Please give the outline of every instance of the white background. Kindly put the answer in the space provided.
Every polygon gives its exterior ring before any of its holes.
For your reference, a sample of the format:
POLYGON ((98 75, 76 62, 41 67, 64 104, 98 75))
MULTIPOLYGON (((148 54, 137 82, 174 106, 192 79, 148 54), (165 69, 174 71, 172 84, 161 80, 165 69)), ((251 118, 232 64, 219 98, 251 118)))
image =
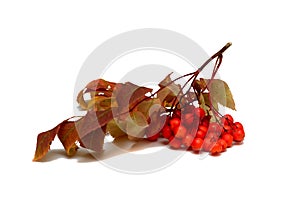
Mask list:
MULTIPOLYGON (((298 116, 300 112, 298 91, 299 75, 296 70, 299 66, 299 20, 300 16, 297 1, 180 1, 108 1, 73 1, 66 1, 8 1, 0 3, 0 76, 1 98, 1 144, 0 199, 28 198, 33 199, 106 199, 110 198, 119 199, 129 198, 134 199, 239 199, 272 198, 299 199, 299 143, 298 116), (195 155, 188 153, 173 165, 159 172, 145 175, 130 175, 116 172, 96 162, 78 162, 79 158, 67 159, 63 156, 50 162, 38 163, 31 162, 35 148, 37 134, 51 128, 64 119, 73 115, 73 91, 76 78, 82 64, 88 55, 100 44, 114 35, 134 29, 148 27, 169 29, 183 34, 200 44, 211 55, 230 40, 234 45, 225 53, 221 73, 222 78, 228 82, 234 95, 238 110, 233 116, 243 122, 246 130, 246 139, 244 145, 233 147, 219 157, 209 157, 201 161, 195 155)), ((56 140, 54 147, 62 148, 56 140)))

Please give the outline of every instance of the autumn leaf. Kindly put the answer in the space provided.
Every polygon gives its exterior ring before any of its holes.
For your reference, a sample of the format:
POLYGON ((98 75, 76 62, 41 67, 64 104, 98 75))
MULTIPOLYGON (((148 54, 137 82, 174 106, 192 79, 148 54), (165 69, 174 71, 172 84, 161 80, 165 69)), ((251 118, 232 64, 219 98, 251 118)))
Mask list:
POLYGON ((226 82, 219 79, 213 79, 210 83, 209 82, 209 80, 206 80, 206 82, 210 84, 208 85, 208 89, 210 93, 211 98, 222 105, 227 107, 233 110, 236 110, 235 105, 235 103, 231 92, 226 82))
POLYGON ((77 101, 80 107, 84 110, 86 110, 88 106, 87 103, 84 98, 84 90, 82 90, 78 93, 77 97, 77 101))
POLYGON ((33 161, 37 161, 41 159, 46 155, 50 148, 50 146, 55 137, 60 129, 61 125, 62 124, 58 124, 57 126, 50 130, 39 134, 37 138, 37 142, 35 154, 33 160, 33 161))
POLYGON ((115 98, 108 97, 102 96, 95 96, 95 97, 91 99, 91 100, 87 102, 87 110, 101 111, 106 110, 110 108, 116 107, 118 106, 116 102, 115 98))
POLYGON ((163 80, 159 83, 159 87, 162 88, 164 88, 157 93, 157 98, 161 101, 162 105, 162 106, 167 107, 171 106, 174 100, 180 92, 181 91, 181 87, 179 84, 171 83, 172 81, 171 77, 170 77, 172 73, 171 73, 165 77, 164 80, 163 80))
POLYGON ((123 131, 126 131, 124 127, 126 127, 125 122, 123 121, 118 122, 114 119, 110 121, 107 124, 106 128, 106 132, 108 132, 112 137, 117 138, 122 136, 127 135, 127 133, 123 131))
POLYGON ((150 121, 148 126, 146 130, 148 136, 152 136, 160 132, 165 124, 166 122, 167 116, 162 114, 166 111, 165 110, 163 107, 159 106, 155 106, 155 108, 151 110, 150 117, 150 121))
POLYGON ((157 107, 162 108, 160 100, 157 98, 150 98, 152 99, 148 99, 142 102, 137 106, 135 110, 143 113, 144 116, 148 119, 149 119, 151 113, 148 113, 152 110, 150 109, 156 109, 157 107))
POLYGON ((129 82, 124 83, 126 84, 117 84, 113 93, 113 96, 116 100, 118 107, 118 112, 121 113, 128 111, 135 106, 144 99, 146 99, 146 98, 145 94, 153 92, 151 88, 141 87, 129 82))
MULTIPOLYGON (((218 103, 218 102, 213 99, 210 99, 210 97, 209 93, 205 93, 201 94, 205 103, 206 106, 207 104, 210 108, 212 106, 214 109, 218 111, 219 110, 218 103)), ((208 110, 208 109, 204 109, 207 110, 208 110)), ((205 106, 203 107, 205 108, 205 106)))
MULTIPOLYGON (((214 80, 200 78, 200 80, 198 80, 194 81, 193 86, 198 92, 199 93, 203 92, 206 89, 208 89, 210 98, 211 98, 211 102, 216 109, 218 108, 217 103, 236 111, 235 104, 232 94, 228 85, 225 81, 218 79, 212 79, 214 80)), ((205 97, 207 102, 208 102, 208 96, 203 96, 205 97)))
POLYGON ((62 122, 52 129, 48 131, 41 133, 38 135, 36 148, 35 155, 33 161, 37 161, 43 158, 49 150, 50 148, 51 143, 54 139, 57 134, 66 151, 67 155, 71 156, 75 154, 78 148, 76 144, 76 141, 78 141, 78 135, 75 126, 75 122, 71 121, 68 121, 71 119, 67 119, 62 122))
POLYGON ((101 128, 106 125, 109 121, 113 119, 113 114, 111 109, 108 109, 104 111, 88 111, 86 115, 76 122, 76 127, 78 130, 78 134, 80 138, 83 138, 84 137, 93 131, 94 131, 101 128))
POLYGON ((103 79, 96 79, 98 80, 94 80, 88 83, 85 88, 85 93, 93 91, 100 91, 98 92, 105 91, 113 91, 116 84, 117 83, 107 81, 103 79))
POLYGON ((133 140, 138 140, 142 138, 145 134, 146 129, 148 124, 147 119, 142 113, 138 111, 135 111, 131 113, 131 114, 127 116, 126 121, 126 131, 128 135, 128 139, 133 140))
POLYGON ((96 98, 98 97, 96 96, 111 97, 113 91, 116 85, 116 83, 107 81, 103 79, 96 79, 98 80, 94 80, 87 84, 85 88, 78 93, 77 98, 77 102, 78 102, 80 107, 84 110, 86 110, 90 109, 91 106, 89 105, 87 101, 84 97, 85 94, 89 93, 91 98, 90 102, 93 102, 89 104, 91 104, 95 103, 95 102, 100 99, 93 99, 96 98))
POLYGON ((198 91, 198 92, 203 91, 206 89, 206 81, 202 78, 199 79, 201 80, 195 80, 192 84, 192 85, 194 88, 194 89, 198 91))
POLYGON ((80 145, 85 148, 98 152, 101 152, 103 149, 104 138, 105 136, 103 129, 106 129, 104 128, 99 128, 95 130, 88 133, 87 135, 80 139, 80 145))
POLYGON ((74 121, 63 121, 65 122, 61 123, 61 127, 59 131, 57 133, 59 139, 63 145, 66 151, 66 154, 69 156, 73 156, 76 152, 78 148, 78 147, 76 144, 76 143, 79 139, 79 138, 75 123, 74 121))
POLYGON ((45 156, 49 149, 52 141, 57 134, 66 151, 67 155, 71 156, 75 154, 78 147, 75 142, 80 141, 83 146, 91 150, 100 151, 102 148, 105 133, 102 129, 113 117, 111 109, 103 111, 90 111, 83 117, 76 121, 71 121, 65 120, 58 125, 54 128, 48 131, 39 134, 38 136, 36 150, 35 155, 33 161, 37 161, 41 159, 45 156))

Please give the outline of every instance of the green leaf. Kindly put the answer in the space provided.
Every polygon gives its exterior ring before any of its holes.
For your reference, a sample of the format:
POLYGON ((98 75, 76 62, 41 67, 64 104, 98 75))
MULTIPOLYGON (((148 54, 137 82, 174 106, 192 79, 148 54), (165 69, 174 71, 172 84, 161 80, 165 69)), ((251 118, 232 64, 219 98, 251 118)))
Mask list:
POLYGON ((231 92, 227 83, 226 82, 219 79, 213 79, 210 83, 208 79, 206 80, 205 80, 208 85, 208 89, 210 93, 210 98, 211 96, 212 100, 220 104, 233 110, 236 110, 235 105, 235 103, 231 92))
MULTIPOLYGON (((219 110, 218 103, 218 102, 213 99, 210 99, 210 97, 209 93, 204 93, 202 94, 204 101, 206 106, 207 105, 211 107, 212 105, 214 109, 218 111, 219 110)), ((202 106, 203 110, 205 107, 203 108, 202 106)), ((209 109, 204 109, 207 110, 209 109)))
MULTIPOLYGON (((200 98, 199 96, 200 103, 199 101, 199 106, 206 111, 209 111, 210 109, 210 103, 208 93, 200 93, 200 98)), ((216 105, 214 101, 213 104, 213 105, 218 111, 218 106, 217 102, 216 105)))

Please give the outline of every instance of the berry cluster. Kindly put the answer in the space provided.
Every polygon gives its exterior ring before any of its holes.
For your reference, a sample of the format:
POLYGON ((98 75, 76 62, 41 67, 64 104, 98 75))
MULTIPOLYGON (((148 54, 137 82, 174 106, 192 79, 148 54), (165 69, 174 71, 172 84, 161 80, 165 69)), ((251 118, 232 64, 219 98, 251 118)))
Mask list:
POLYGON ((235 122, 232 116, 228 114, 217 118, 216 122, 211 122, 211 116, 206 113, 202 108, 192 106, 188 106, 181 110, 175 110, 171 116, 166 117, 166 122, 160 133, 151 136, 147 136, 147 139, 151 141, 156 141, 160 136, 168 140, 169 144, 173 149, 177 149, 182 148, 195 151, 200 151, 209 152, 212 154, 217 154, 223 152, 234 143, 239 143, 243 141, 245 136, 243 125, 239 122, 235 122))

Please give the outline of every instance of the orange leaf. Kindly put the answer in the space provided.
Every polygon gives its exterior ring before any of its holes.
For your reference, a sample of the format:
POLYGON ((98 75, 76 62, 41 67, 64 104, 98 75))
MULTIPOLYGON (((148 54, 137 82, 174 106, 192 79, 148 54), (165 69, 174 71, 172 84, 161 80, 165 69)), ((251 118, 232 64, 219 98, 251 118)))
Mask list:
POLYGON ((33 160, 33 161, 37 161, 44 157, 46 155, 50 148, 50 146, 56 135, 60 129, 62 123, 58 124, 57 126, 50 130, 39 134, 37 138, 37 142, 35 154, 33 160))
POLYGON ((78 133, 76 128, 75 126, 75 122, 71 121, 66 121, 61 124, 61 127, 57 134, 59 138, 65 149, 68 156, 73 156, 76 152, 78 148, 78 147, 76 144, 76 143, 79 139, 78 133))

